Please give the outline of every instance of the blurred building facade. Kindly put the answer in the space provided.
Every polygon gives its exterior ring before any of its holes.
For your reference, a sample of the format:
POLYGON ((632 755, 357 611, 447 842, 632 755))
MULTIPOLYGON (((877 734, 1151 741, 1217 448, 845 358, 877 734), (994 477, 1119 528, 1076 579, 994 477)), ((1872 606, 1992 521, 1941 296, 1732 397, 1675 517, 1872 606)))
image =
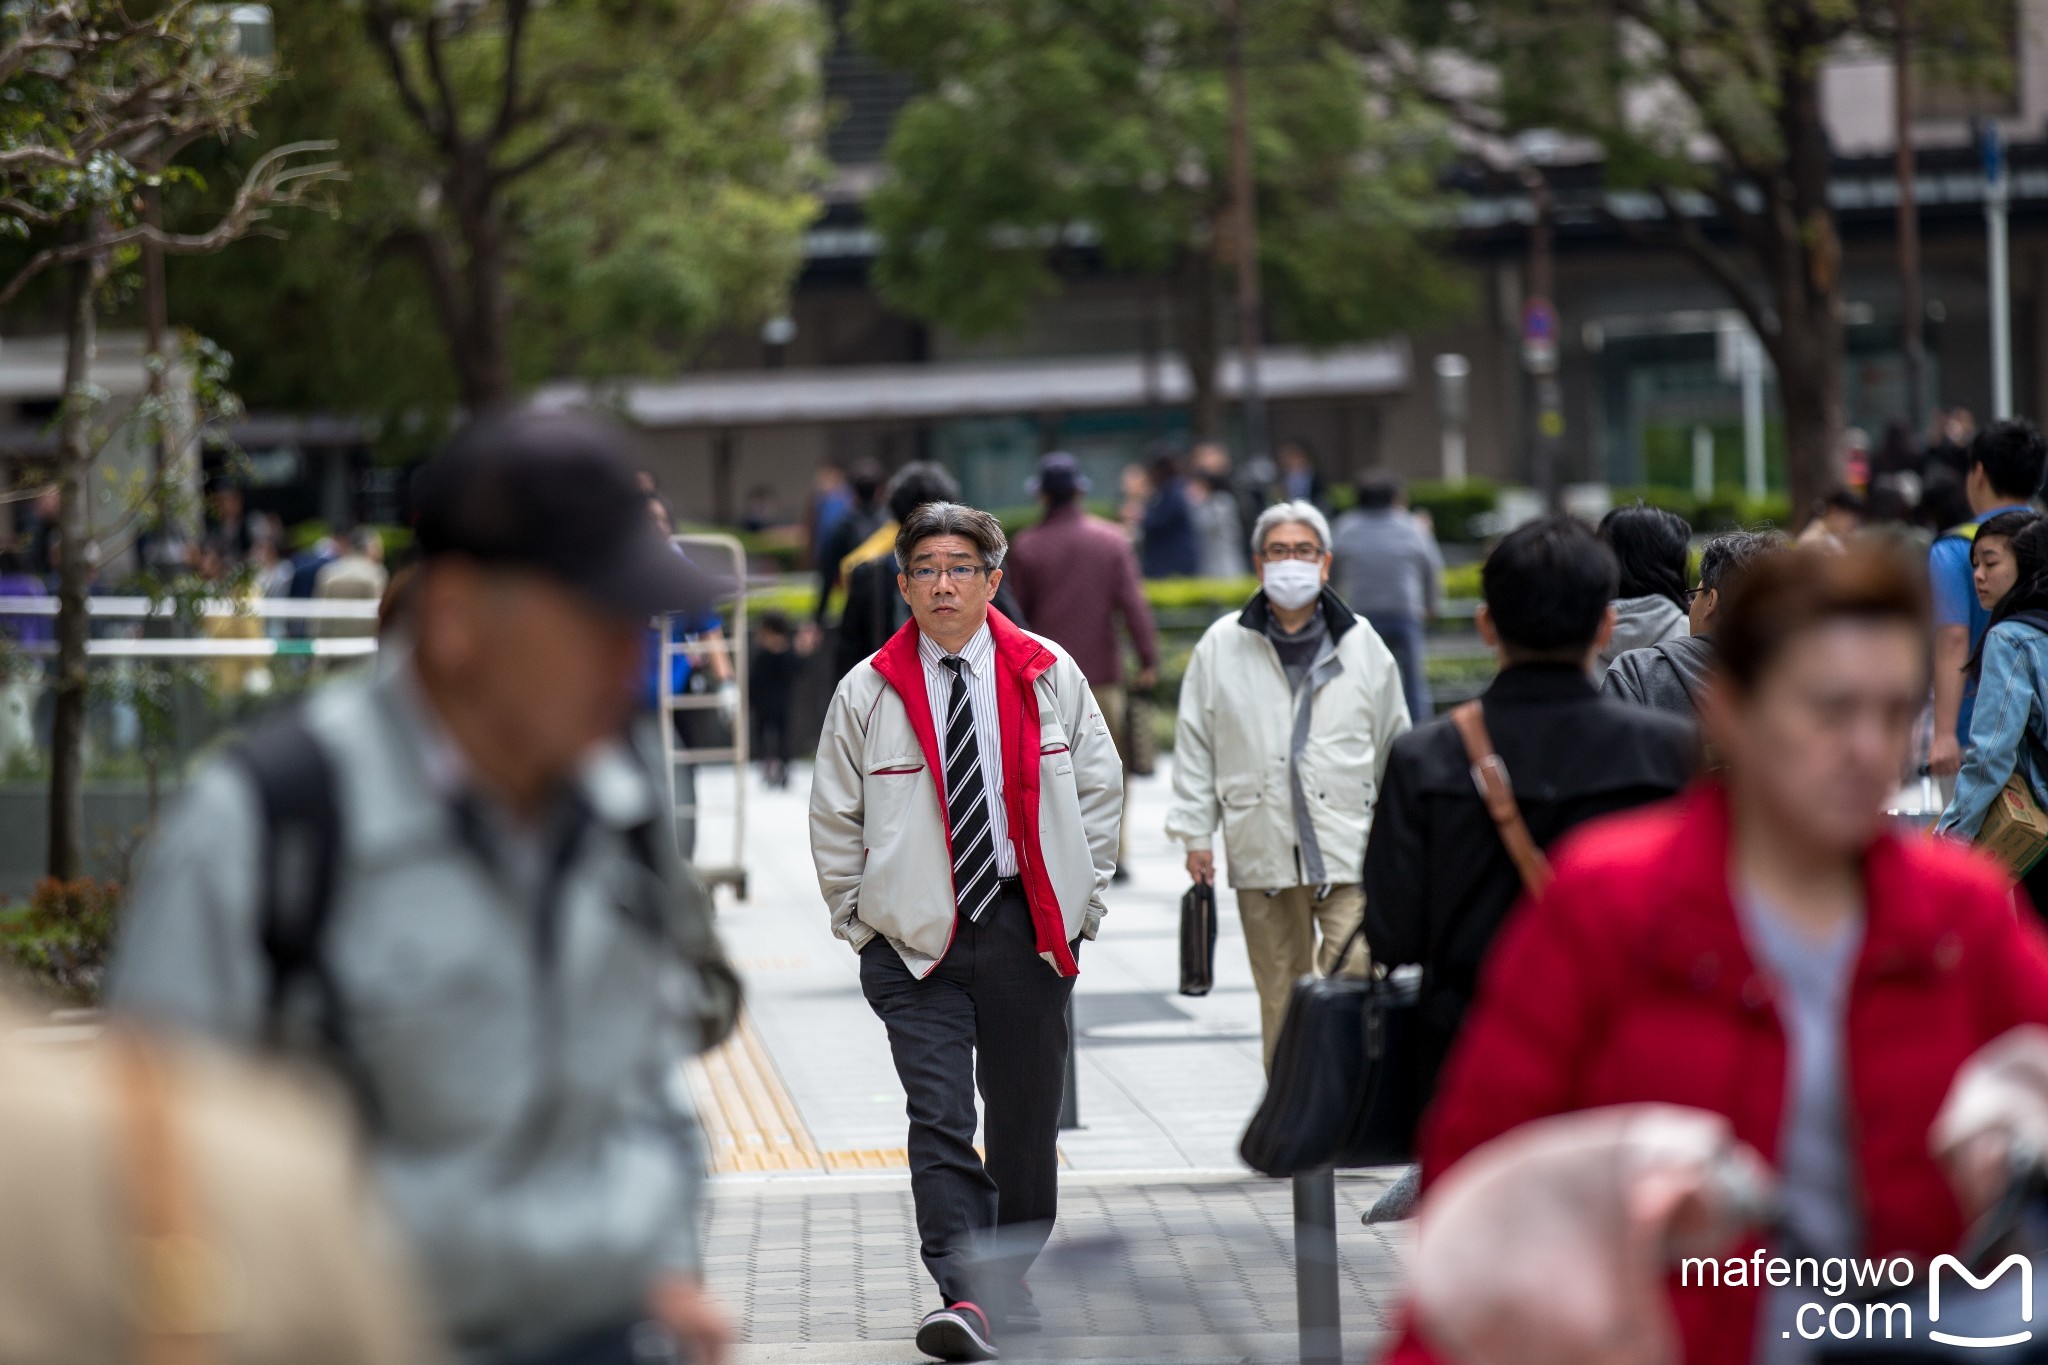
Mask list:
MULTIPOLYGON (((685 517, 734 521, 748 505, 797 517, 816 465, 874 457, 888 467, 919 456, 949 462, 973 500, 995 507, 1021 503, 1031 459, 1053 445, 1075 451, 1103 489, 1155 439, 1185 437, 1184 381, 1163 290, 1101 269, 1072 278, 1016 335, 968 343, 888 309, 867 282, 877 243, 861 204, 879 177, 889 127, 912 87, 855 51, 842 36, 824 64, 828 94, 839 113, 827 145, 836 170, 787 319, 720 347, 710 369, 605 394, 644 426, 663 485, 685 517)), ((1562 156, 1544 167, 1555 197, 1555 275, 1566 430, 1559 474, 1564 482, 1691 484, 1693 430, 1714 434, 1717 483, 1741 483, 1741 392, 1718 358, 1730 304, 1684 257, 1634 244, 1613 220, 1645 207, 1601 192, 1597 167, 1562 156)), ((1455 249, 1473 271, 1476 307, 1455 327, 1316 353, 1276 344, 1264 365, 1274 440, 1305 439, 1330 480, 1377 466, 1417 479, 1444 472, 1438 357, 1464 359, 1467 467, 1473 476, 1526 483, 1534 435, 1520 343, 1531 209, 1514 177, 1468 176, 1455 249)), ((1996 118, 2010 150, 2013 355, 2017 411, 2040 420, 2048 394, 2048 0, 2023 0, 2014 36, 2016 83, 2009 94, 1928 86, 1916 127, 1929 407, 1967 406, 1982 419, 1991 407, 1983 179, 1970 120, 1996 118)), ((1826 115, 1836 152, 1832 193, 1843 239, 1848 331, 1847 418, 1874 442, 1905 408, 1892 153, 1892 69, 1888 55, 1845 51, 1825 74, 1826 115)), ((1768 424, 1771 482, 1781 481, 1781 441, 1774 414, 1768 424)), ((545 400, 582 401, 582 389, 559 386, 545 400)), ((1226 357, 1225 391, 1235 393, 1235 359, 1226 357)))

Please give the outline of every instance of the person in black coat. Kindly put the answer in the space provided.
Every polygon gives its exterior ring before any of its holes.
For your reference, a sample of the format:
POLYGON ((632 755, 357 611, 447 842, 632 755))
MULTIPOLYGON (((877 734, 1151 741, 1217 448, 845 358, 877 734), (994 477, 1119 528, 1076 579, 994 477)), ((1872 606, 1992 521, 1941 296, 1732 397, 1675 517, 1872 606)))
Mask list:
MULTIPOLYGON (((889 640, 911 616, 897 581, 898 570, 893 553, 885 553, 856 565, 847 576, 845 603, 834 644, 832 660, 835 682, 889 640)), ((919 507, 931 502, 958 502, 962 493, 956 479, 941 465, 919 461, 900 469, 888 486, 888 511, 895 524, 900 525, 919 507)), ((1018 627, 1029 628, 1007 583, 999 586, 992 605, 1018 627)))
MULTIPOLYGON (((1532 836, 1544 848, 1583 822, 1675 795, 1698 766, 1698 741, 1691 723, 1660 712, 1603 699, 1589 678, 1589 663, 1611 634, 1617 569, 1610 549, 1578 522, 1562 517, 1534 521, 1505 537, 1484 565, 1478 629, 1501 660, 1502 670, 1481 698, 1484 719, 1532 836)), ((1422 979, 1418 1010, 1422 1093, 1429 1096, 1475 990, 1496 933, 1523 891, 1519 876, 1478 793, 1460 733, 1441 718, 1396 739, 1369 833, 1363 873, 1366 940, 1376 961, 1389 967, 1420 963, 1422 979)))

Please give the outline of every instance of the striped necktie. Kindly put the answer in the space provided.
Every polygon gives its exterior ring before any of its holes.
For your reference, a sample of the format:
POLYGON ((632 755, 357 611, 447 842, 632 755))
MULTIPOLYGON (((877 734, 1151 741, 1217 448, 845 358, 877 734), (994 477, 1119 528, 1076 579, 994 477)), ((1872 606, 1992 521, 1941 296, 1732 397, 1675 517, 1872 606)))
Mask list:
POLYGON ((977 921, 994 899, 999 889, 995 846, 988 812, 978 741, 963 658, 948 655, 940 661, 953 675, 948 707, 946 742, 946 794, 950 823, 956 905, 968 921, 977 921))

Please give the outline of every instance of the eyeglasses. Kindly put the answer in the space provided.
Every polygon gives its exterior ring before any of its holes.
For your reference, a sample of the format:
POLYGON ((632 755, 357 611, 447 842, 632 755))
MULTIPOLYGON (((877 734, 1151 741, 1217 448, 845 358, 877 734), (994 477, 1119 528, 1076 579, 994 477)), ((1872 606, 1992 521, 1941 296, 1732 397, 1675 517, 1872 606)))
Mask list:
POLYGON ((906 576, 913 582, 924 587, 930 587, 938 582, 942 574, 948 577, 955 586, 964 587, 978 575, 988 571, 986 566, 961 564, 943 568, 924 566, 909 569, 906 576))
POLYGON ((1709 589, 1703 586, 1697 586, 1684 591, 1683 601, 1688 612, 1700 595, 1709 589))
POLYGON ((1265 562, 1274 563, 1288 560, 1311 561, 1321 560, 1325 552, 1321 545, 1313 543, 1298 543, 1290 545, 1269 544, 1262 548, 1261 557, 1265 562))

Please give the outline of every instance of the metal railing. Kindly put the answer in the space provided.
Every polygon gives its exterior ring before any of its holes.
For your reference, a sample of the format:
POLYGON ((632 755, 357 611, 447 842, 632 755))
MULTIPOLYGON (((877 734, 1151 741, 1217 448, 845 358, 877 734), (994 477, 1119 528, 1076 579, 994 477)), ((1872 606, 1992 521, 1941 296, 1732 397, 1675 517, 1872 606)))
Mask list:
POLYGON ((692 857, 690 863, 707 885, 730 884, 741 901, 747 898, 747 870, 745 864, 745 803, 750 734, 748 602, 745 590, 747 561, 744 546, 733 536, 706 533, 677 535, 672 538, 678 549, 692 547, 731 557, 731 582, 743 586, 736 596, 728 619, 735 699, 731 716, 732 736, 728 745, 694 747, 684 744, 678 727, 684 714, 718 712, 725 706, 715 691, 676 693, 673 688, 675 656, 689 649, 688 641, 677 642, 668 617, 659 624, 660 647, 657 671, 657 716, 663 750, 663 763, 676 820, 695 823, 702 809, 694 777, 687 783, 681 780, 681 769, 704 764, 731 764, 734 776, 731 810, 732 844, 730 857, 721 863, 692 857))

